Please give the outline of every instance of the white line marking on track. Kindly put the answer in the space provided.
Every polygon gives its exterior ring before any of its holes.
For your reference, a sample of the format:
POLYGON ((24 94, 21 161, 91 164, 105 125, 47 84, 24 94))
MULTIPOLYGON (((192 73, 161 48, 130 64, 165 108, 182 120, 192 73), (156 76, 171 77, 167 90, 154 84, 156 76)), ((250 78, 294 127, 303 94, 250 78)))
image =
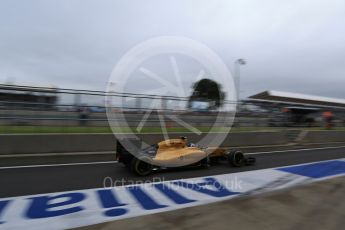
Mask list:
POLYGON ((335 147, 321 147, 317 148, 301 149, 284 150, 269 151, 257 152, 250 153, 246 153, 246 155, 254 155, 259 154, 272 153, 289 152, 304 151, 321 150, 331 149, 344 148, 345 146, 337 146, 335 147))
POLYGON ((101 164, 111 164, 118 163, 118 161, 106 161, 104 162, 91 162, 75 163, 57 164, 38 165, 30 165, 20 166, 16 166, 0 167, 0 171, 2 169, 12 169, 27 168, 44 167, 51 167, 68 166, 86 165, 101 164))
MULTIPOLYGON (((119 162, 117 161, 106 161, 104 162, 94 162, 74 163, 56 164, 36 165, 14 166, 12 166, 0 167, 0 171, 2 169, 16 169, 25 168, 52 167, 71 166, 85 165, 102 164, 114 164, 119 162)), ((271 151, 259 152, 247 153, 244 155, 256 155, 270 153, 276 153, 289 152, 306 151, 319 150, 334 149, 341 148, 345 148, 345 146, 337 146, 335 147, 323 147, 317 148, 303 149, 283 150, 271 151)))

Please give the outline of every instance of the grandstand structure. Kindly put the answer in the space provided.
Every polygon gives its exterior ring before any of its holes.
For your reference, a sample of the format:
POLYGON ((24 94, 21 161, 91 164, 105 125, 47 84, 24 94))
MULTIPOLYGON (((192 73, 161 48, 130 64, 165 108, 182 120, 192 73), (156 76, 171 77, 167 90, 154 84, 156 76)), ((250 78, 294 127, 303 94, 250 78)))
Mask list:
POLYGON ((317 96, 304 94, 278 91, 270 90, 271 91, 266 91, 253 95, 248 98, 249 101, 263 102, 281 104, 287 104, 291 105, 291 104, 308 106, 325 107, 345 109, 345 99, 326 97, 317 96))
POLYGON ((55 106, 58 98, 57 95, 58 90, 56 88, 52 88, 28 86, 23 86, 4 84, 0 84, 0 104, 5 107, 17 107, 15 108, 23 107, 21 108, 30 107, 38 107, 51 108, 55 106))
POLYGON ((318 96, 303 94, 269 90, 271 91, 266 91, 250 96, 244 103, 251 103, 257 105, 270 111, 268 124, 273 124, 272 126, 279 124, 282 126, 286 126, 286 124, 315 126, 317 122, 320 124, 325 118, 325 114, 331 114, 333 119, 345 125, 345 99, 318 96))

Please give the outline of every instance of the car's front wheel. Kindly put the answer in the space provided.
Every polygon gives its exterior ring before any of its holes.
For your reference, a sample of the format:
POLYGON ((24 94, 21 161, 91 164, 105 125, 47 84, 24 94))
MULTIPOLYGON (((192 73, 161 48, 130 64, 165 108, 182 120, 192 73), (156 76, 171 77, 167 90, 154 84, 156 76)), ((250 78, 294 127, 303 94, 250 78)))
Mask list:
POLYGON ((227 156, 229 164, 235 167, 240 167, 244 165, 245 163, 245 158, 242 152, 240 151, 231 151, 227 156))

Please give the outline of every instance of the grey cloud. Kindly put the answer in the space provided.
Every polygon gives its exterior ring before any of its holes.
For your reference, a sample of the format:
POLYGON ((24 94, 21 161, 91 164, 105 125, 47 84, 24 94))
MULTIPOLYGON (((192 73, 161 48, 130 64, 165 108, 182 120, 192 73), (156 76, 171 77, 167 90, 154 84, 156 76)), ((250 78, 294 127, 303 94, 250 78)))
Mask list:
MULTIPOLYGON (((258 1, 251 0, 235 1, 220 0, 216 1, 163 1, 153 0, 141 1, 137 0, 101 1, 70 0, 37 1, 2 0, 0 4, 0 82, 14 77, 17 84, 44 85, 55 85, 59 87, 94 89, 104 89, 112 69, 126 51, 138 43, 154 36, 174 35, 189 37, 205 44, 215 51, 232 70, 235 59, 242 57, 248 60, 248 64, 242 67, 241 96, 247 96, 268 89, 272 89, 345 98, 342 85, 345 85, 345 29, 345 2, 340 0, 320 1, 315 2, 310 0, 276 1, 272 0, 258 1)), ((186 74, 192 74, 186 69, 186 74)))

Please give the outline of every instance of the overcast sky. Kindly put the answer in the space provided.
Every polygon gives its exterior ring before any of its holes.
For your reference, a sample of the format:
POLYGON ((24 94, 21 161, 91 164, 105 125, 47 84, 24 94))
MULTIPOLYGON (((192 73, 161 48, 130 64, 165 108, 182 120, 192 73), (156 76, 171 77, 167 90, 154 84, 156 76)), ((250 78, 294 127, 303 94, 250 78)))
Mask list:
MULTIPOLYGON (((123 55, 135 45, 147 39, 158 36, 184 36, 205 44, 219 55, 233 72, 233 62, 238 58, 245 58, 248 62, 241 70, 241 93, 242 97, 257 93, 269 89, 334 97, 345 98, 344 88, 345 82, 345 0, 237 0, 205 1, 197 0, 39 0, 0 0, 0 83, 11 83, 29 85, 66 87, 71 88, 105 90, 106 84, 113 68, 123 55)), ((185 66, 181 75, 192 72, 185 66)), ((138 80, 138 88, 143 86, 138 80)))

